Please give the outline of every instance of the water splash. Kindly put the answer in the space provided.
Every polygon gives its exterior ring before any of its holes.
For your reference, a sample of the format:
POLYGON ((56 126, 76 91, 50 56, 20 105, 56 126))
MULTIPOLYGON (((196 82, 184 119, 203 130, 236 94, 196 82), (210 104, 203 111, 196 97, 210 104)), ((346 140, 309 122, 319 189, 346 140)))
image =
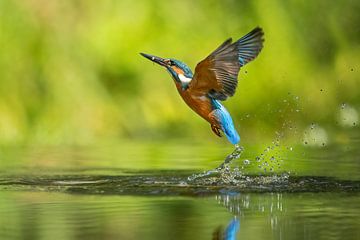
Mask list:
MULTIPOLYGON (((218 185, 220 184, 239 185, 251 182, 253 179, 243 172, 243 170, 246 166, 250 166, 252 162, 248 159, 243 159, 241 167, 237 167, 231 168, 231 164, 234 160, 239 159, 244 151, 243 146, 235 145, 234 151, 225 158, 224 162, 214 169, 198 173, 192 175, 187 178, 189 184, 214 184, 218 185)), ((278 177, 275 173, 275 171, 279 171, 284 160, 283 152, 286 152, 287 147, 280 145, 281 134, 277 133, 277 138, 271 144, 267 146, 261 154, 255 157, 254 163, 258 165, 258 168, 262 170, 265 175, 271 174, 270 178, 275 177, 273 180, 276 182, 280 180, 287 180, 287 176, 280 174, 278 177)), ((286 171, 286 175, 290 174, 286 171)), ((262 173, 259 174, 262 176, 262 173)))
POLYGON ((230 166, 233 160, 239 159, 244 150, 245 149, 237 144, 236 143, 234 151, 226 157, 223 163, 221 164, 216 168, 212 170, 206 171, 202 173, 196 174, 194 174, 188 177, 188 181, 192 182, 193 181, 200 178, 216 176, 220 177, 223 181, 228 182, 233 182, 235 178, 236 177, 242 175, 241 170, 240 172, 238 168, 236 168, 232 171, 230 166))
POLYGON ((240 158, 241 155, 244 150, 245 149, 237 144, 236 144, 233 152, 227 156, 223 163, 218 167, 215 169, 220 171, 225 170, 230 167, 231 162, 236 159, 240 158))
POLYGON ((262 170, 264 174, 277 172, 281 170, 284 162, 287 157, 286 158, 286 153, 293 150, 293 148, 294 147, 285 145, 281 142, 283 137, 283 134, 276 132, 276 137, 274 141, 270 144, 266 146, 262 152, 257 156, 255 158, 255 163, 256 163, 259 170, 262 170))

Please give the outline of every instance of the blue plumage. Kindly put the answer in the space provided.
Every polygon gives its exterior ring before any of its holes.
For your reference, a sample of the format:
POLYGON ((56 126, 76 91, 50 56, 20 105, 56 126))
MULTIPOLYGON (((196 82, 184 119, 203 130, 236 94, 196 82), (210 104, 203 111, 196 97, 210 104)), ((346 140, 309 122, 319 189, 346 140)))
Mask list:
POLYGON ((259 28, 255 28, 255 29, 247 34, 241 38, 236 42, 238 54, 238 59, 241 66, 243 66, 252 60, 257 56, 259 52, 262 48, 262 41, 259 41, 259 37, 262 37, 262 31, 259 31, 259 28))
POLYGON ((148 54, 141 53, 142 56, 166 68, 173 78, 178 91, 185 102, 198 114, 203 118, 210 123, 212 131, 218 136, 221 137, 223 133, 232 144, 236 144, 240 142, 240 137, 235 127, 232 119, 229 113, 220 102, 234 95, 238 84, 238 75, 241 67, 253 60, 260 52, 263 47, 264 38, 263 37, 264 33, 260 27, 256 27, 246 35, 234 42, 229 38, 204 59, 196 65, 194 74, 186 64, 178 60, 170 58, 163 58, 148 54))
POLYGON ((193 76, 193 74, 190 68, 184 63, 178 60, 174 59, 170 59, 170 60, 172 64, 172 66, 176 66, 184 71, 184 76, 188 78, 192 78, 193 76))
POLYGON ((223 131, 227 138, 232 144, 236 144, 240 141, 240 137, 236 130, 231 117, 229 113, 226 109, 218 100, 212 99, 211 99, 213 107, 214 107, 214 115, 217 119, 218 120, 223 131))
POLYGON ((190 81, 188 82, 184 82, 180 79, 179 74, 172 68, 175 66, 183 71, 183 77, 188 78, 186 79, 191 79, 193 78, 193 74, 190 68, 184 63, 178 60, 174 59, 169 59, 170 63, 170 65, 166 67, 168 71, 171 75, 173 79, 177 82, 181 84, 183 90, 186 90, 188 87, 190 81))
POLYGON ((236 235, 240 228, 240 221, 237 219, 235 218, 231 220, 225 231, 225 235, 224 240, 236 240, 236 235))
POLYGON ((245 62, 243 58, 241 57, 239 57, 239 61, 241 65, 241 66, 245 65, 245 62))

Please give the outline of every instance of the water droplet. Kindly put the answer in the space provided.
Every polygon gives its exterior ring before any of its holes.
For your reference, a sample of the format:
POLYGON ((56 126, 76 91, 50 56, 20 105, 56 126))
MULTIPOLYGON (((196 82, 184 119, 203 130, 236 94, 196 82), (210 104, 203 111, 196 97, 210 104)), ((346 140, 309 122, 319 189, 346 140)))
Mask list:
POLYGON ((350 105, 343 103, 341 106, 341 107, 338 118, 340 125, 342 125, 344 127, 351 127, 356 126, 359 120, 359 114, 357 110, 353 107, 350 105))
POLYGON ((250 164, 250 160, 246 159, 243 161, 244 166, 245 165, 249 165, 250 164))

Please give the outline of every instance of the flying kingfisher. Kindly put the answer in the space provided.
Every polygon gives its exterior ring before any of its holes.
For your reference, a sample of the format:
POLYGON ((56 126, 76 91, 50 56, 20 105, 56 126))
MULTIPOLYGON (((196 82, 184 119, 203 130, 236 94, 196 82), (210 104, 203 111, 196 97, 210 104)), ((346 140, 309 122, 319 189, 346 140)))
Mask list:
POLYGON ((188 66, 181 61, 170 58, 163 58, 143 53, 141 55, 158 64, 165 67, 172 77, 179 93, 188 106, 204 119, 210 123, 212 130, 217 136, 221 137, 221 130, 232 144, 236 144, 240 141, 240 137, 235 128, 230 114, 220 102, 234 95, 238 82, 238 76, 240 68, 255 58, 260 52, 263 46, 264 38, 264 34, 261 28, 257 27, 238 40, 232 43, 231 37, 223 43, 207 57, 197 64, 194 75, 188 66))

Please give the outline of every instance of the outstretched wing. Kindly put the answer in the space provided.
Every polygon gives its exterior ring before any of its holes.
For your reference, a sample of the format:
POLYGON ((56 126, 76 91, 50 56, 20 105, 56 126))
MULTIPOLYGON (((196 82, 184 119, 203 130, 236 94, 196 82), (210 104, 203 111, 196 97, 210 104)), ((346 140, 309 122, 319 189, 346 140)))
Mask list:
POLYGON ((229 97, 234 95, 237 86, 238 80, 237 81, 239 71, 241 67, 255 58, 261 50, 263 46, 263 36, 264 34, 261 28, 257 27, 237 41, 233 43, 231 38, 227 40, 222 44, 213 52, 196 66, 194 76, 189 85, 189 89, 195 94, 208 94, 212 97, 219 100, 225 100, 229 97))

